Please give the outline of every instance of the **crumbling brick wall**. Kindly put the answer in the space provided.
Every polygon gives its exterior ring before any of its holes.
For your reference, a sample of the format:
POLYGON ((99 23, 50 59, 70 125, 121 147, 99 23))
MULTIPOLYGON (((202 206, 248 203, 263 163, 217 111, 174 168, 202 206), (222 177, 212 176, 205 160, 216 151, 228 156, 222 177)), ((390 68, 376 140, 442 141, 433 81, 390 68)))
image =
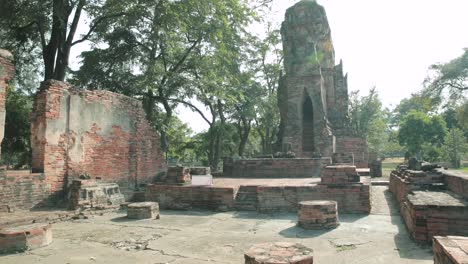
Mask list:
POLYGON ((320 177, 321 168, 331 164, 331 158, 303 158, 297 159, 279 158, 277 159, 249 159, 235 160, 228 164, 225 163, 223 170, 223 176, 226 177, 253 178, 283 178, 306 177, 320 177))
POLYGON ((367 142, 365 138, 356 137, 352 136, 341 135, 336 137, 336 151, 334 152, 341 153, 353 153, 355 165, 359 168, 368 168, 368 146, 367 142))
MULTIPOLYGON (((4 136, 5 122, 6 112, 5 108, 6 98, 6 94, 7 82, 13 77, 15 69, 13 63, 13 55, 9 52, 0 48, 0 145, 3 140, 4 136)), ((0 146, 0 154, 1 152, 1 144, 0 146)))
POLYGON ((468 199, 468 174, 459 172, 451 171, 442 171, 442 173, 444 177, 444 182, 447 186, 447 189, 467 199, 468 199))
POLYGON ((159 138, 145 118, 145 114, 140 101, 123 95, 101 90, 97 91, 88 91, 77 89, 66 83, 53 80, 42 82, 40 89, 36 95, 31 118, 31 128, 32 132, 31 141, 33 151, 32 160, 33 171, 44 173, 54 192, 59 192, 73 178, 83 174, 89 174, 92 178, 99 177, 105 182, 116 182, 123 188, 132 188, 142 183, 148 182, 159 173, 166 169, 159 138))
POLYGON ((29 171, 0 171, 0 212, 6 212, 13 211, 17 209, 27 209, 35 207, 39 207, 49 205, 51 201, 50 193, 50 189, 44 174, 40 173, 34 174, 29 173, 29 171))

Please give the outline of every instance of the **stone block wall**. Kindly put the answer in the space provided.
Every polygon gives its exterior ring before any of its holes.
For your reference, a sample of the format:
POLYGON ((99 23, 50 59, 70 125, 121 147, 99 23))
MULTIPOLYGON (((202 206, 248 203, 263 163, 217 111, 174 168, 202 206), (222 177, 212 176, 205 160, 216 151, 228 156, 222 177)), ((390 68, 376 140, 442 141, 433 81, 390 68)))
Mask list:
POLYGON ((234 208, 234 199, 235 191, 233 187, 191 186, 159 185, 152 184, 147 186, 146 191, 146 200, 149 201, 158 202, 161 209, 167 209, 186 210, 195 208, 224 211, 231 210, 234 208))
POLYGON ((0 171, 0 212, 9 212, 18 209, 26 209, 48 205, 51 203, 50 190, 50 186, 44 174, 40 173, 31 174, 29 171, 0 171))
POLYGON ((354 158, 354 164, 359 168, 368 168, 368 146, 367 142, 364 138, 349 136, 339 135, 341 136, 336 136, 336 151, 334 152, 341 153, 352 153, 354 158))
POLYGON ((299 158, 293 159, 281 158, 279 159, 255 159, 235 160, 230 163, 225 163, 225 167, 223 169, 223 176, 226 177, 253 178, 283 178, 306 177, 319 177, 322 168, 331 163, 331 158, 299 158))
POLYGON ((7 82, 12 79, 15 69, 13 63, 13 55, 9 52, 0 48, 0 154, 1 152, 1 144, 4 138, 5 122, 6 112, 5 108, 6 98, 6 94, 7 82))
POLYGON ((141 102, 123 95, 101 90, 95 91, 88 91, 77 89, 63 82, 50 80, 42 83, 40 89, 36 95, 31 118, 32 123, 31 128, 32 135, 31 142, 33 151, 32 160, 33 172, 40 172, 45 174, 53 192, 60 192, 68 182, 79 175, 88 174, 93 178, 98 177, 104 182, 115 182, 124 188, 132 188, 141 183, 149 182, 160 172, 165 170, 166 166, 160 146, 159 138, 146 120, 141 102))

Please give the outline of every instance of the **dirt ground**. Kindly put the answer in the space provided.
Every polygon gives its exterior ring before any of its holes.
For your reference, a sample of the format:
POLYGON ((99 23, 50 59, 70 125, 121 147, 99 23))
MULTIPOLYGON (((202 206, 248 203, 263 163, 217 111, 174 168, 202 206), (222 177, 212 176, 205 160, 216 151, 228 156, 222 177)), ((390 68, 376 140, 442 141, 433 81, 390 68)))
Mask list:
POLYGON ((84 263, 147 263, 151 264, 164 263, 243 263, 243 254, 253 243, 284 241, 299 242, 313 249, 315 263, 325 264, 380 263, 433 263, 431 249, 427 246, 418 246, 410 240, 400 217, 397 213, 387 187, 372 187, 373 209, 371 215, 340 215, 341 224, 337 229, 326 231, 306 231, 296 226, 297 218, 295 214, 279 214, 267 215, 250 212, 232 212, 222 213, 202 211, 161 211, 161 220, 128 220, 123 212, 108 213, 102 216, 94 216, 88 219, 61 222, 53 224, 54 241, 50 246, 21 254, 0 256, 0 264, 19 263, 75 264, 84 263))

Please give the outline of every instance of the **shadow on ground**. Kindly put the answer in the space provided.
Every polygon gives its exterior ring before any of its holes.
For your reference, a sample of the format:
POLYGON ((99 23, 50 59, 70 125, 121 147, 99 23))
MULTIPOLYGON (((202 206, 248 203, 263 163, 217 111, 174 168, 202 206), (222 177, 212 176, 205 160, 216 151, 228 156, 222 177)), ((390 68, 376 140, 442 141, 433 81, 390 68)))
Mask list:
POLYGON ((396 246, 395 250, 397 250, 401 258, 410 259, 419 259, 428 260, 432 259, 432 247, 429 245, 420 245, 415 242, 411 239, 403 220, 399 213, 398 205, 394 196, 389 190, 385 190, 384 193, 385 199, 390 209, 391 223, 398 227, 398 233, 394 237, 395 244, 396 246), (430 253, 431 255, 426 254, 430 253))

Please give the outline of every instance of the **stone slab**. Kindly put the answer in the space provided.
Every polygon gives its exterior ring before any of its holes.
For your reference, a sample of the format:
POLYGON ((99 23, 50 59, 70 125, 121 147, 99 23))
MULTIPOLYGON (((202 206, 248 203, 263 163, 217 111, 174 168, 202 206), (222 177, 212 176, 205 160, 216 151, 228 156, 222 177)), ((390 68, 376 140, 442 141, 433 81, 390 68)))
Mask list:
POLYGON ((309 264, 313 264, 313 250, 302 245, 297 243, 287 242, 277 242, 275 243, 262 243, 254 245, 244 254, 245 264, 309 264))

